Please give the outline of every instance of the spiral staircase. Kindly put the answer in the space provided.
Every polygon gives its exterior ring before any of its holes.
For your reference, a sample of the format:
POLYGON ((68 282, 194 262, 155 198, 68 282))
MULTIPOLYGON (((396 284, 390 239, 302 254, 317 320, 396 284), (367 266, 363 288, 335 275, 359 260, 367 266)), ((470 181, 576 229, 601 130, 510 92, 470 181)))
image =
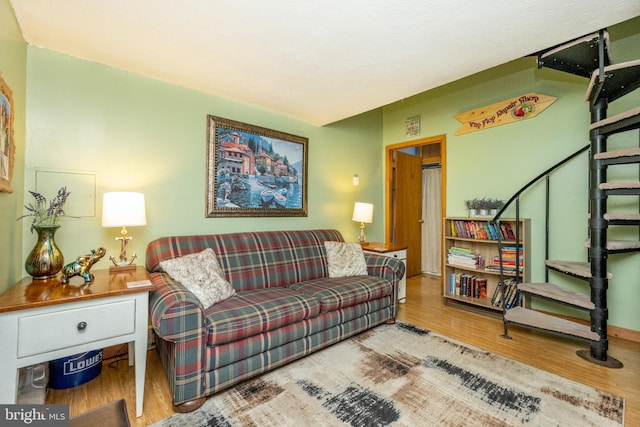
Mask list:
MULTIPOLYGON (((564 319, 519 305, 504 311, 504 337, 509 339, 508 326, 513 324, 586 340, 590 343, 590 350, 580 350, 576 353, 583 358, 599 365, 615 368, 622 368, 622 363, 608 355, 607 321, 608 317, 607 292, 609 281, 613 276, 607 269, 609 256, 640 251, 640 213, 622 213, 608 210, 610 196, 634 197, 629 204, 638 208, 640 192, 640 167, 634 171, 624 180, 609 181, 606 176, 609 169, 621 165, 640 164, 640 148, 616 148, 616 138, 608 139, 614 135, 640 129, 640 106, 607 118, 608 105, 640 88, 640 60, 613 64, 609 54, 609 38, 606 29, 589 35, 538 53, 538 66, 551 68, 568 73, 589 78, 586 99, 590 107, 591 123, 589 129, 590 151, 589 206, 589 238, 585 245, 588 249, 587 262, 547 259, 544 264, 547 271, 551 270, 584 280, 589 286, 589 292, 574 292, 552 283, 518 283, 518 291, 530 300, 537 298, 587 311, 590 319, 589 325, 564 319), (613 226, 623 226, 628 232, 629 240, 616 241, 608 239, 608 231, 613 226)), ((640 286, 640 274, 635 279, 640 286)))

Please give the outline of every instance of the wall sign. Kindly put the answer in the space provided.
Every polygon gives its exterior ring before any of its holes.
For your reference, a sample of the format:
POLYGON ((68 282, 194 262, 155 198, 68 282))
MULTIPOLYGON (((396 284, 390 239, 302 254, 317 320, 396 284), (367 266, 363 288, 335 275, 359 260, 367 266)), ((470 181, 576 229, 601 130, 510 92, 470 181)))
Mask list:
POLYGON ((529 93, 524 95, 495 103, 490 105, 456 115, 453 117, 463 124, 454 135, 460 135, 514 122, 535 117, 558 99, 555 97, 534 93, 529 93))
POLYGON ((415 116, 405 119, 405 137, 412 137, 419 136, 420 132, 420 116, 415 116))

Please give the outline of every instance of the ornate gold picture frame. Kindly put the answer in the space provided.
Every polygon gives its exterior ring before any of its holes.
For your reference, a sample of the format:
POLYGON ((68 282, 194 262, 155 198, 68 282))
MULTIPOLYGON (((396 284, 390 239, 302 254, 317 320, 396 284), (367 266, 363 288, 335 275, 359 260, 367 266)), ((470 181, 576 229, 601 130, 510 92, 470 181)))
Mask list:
POLYGON ((307 216, 307 165, 308 139, 306 138, 219 117, 207 115, 207 160, 206 217, 296 217, 307 216))
POLYGON ((0 75, 0 191, 10 193, 12 193, 11 183, 13 172, 15 152, 15 147, 13 125, 15 113, 12 92, 2 75, 0 75))

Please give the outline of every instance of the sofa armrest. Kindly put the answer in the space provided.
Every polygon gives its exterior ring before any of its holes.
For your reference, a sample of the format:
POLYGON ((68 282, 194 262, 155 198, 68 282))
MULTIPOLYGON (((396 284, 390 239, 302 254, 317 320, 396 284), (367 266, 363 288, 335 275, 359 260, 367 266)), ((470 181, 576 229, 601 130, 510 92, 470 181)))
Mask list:
POLYGON ((400 282, 405 273, 405 266, 404 262, 398 259, 370 253, 364 253, 367 266, 368 274, 374 276, 382 277, 388 280, 393 285, 393 296, 394 306, 396 305, 398 298, 398 290, 400 282))
POLYGON ((163 360, 173 394, 173 404, 177 405, 204 396, 205 382, 205 350, 206 346, 205 329, 205 315, 203 307, 195 295, 173 280, 167 273, 150 273, 151 282, 157 287, 150 295, 150 312, 152 325, 159 338, 172 343, 168 356, 170 360, 163 360))
POLYGON ((151 292, 150 303, 150 311, 151 321, 155 331, 162 339, 174 342, 190 340, 199 335, 204 335, 205 327, 205 316, 203 307, 195 295, 175 281, 167 273, 150 273, 151 282, 157 287, 155 291, 151 292))

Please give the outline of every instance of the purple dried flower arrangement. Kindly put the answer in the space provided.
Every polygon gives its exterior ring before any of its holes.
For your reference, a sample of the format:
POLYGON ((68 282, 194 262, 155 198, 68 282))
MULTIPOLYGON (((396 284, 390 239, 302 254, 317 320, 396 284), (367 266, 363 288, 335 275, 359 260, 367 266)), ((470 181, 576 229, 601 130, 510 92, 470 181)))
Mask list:
POLYGON ((35 204, 30 203, 24 206, 28 213, 19 217, 18 220, 28 217, 33 217, 33 219, 30 230, 33 234, 35 227, 42 226, 56 226, 58 222, 59 217, 63 216, 67 216, 64 211, 63 208, 71 192, 67 192, 66 187, 62 187, 47 206, 47 199, 40 193, 32 191, 28 191, 35 198, 35 204))

